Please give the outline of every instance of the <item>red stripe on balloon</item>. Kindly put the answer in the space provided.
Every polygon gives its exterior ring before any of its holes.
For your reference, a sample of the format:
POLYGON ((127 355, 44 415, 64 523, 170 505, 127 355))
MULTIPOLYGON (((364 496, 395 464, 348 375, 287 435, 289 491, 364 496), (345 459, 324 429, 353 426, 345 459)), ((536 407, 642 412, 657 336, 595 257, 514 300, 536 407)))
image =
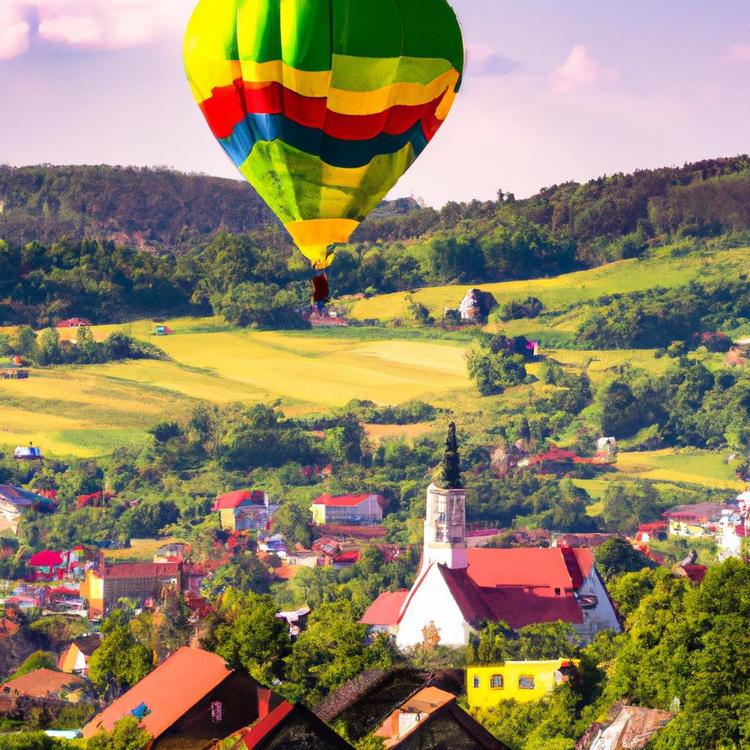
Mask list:
POLYGON ((203 102, 200 106, 215 137, 222 139, 230 137, 236 126, 249 114, 281 114, 301 125, 322 131, 335 138, 343 140, 368 140, 381 134, 400 135, 421 121, 426 138, 430 140, 443 122, 435 114, 443 96, 425 104, 412 106, 396 105, 380 113, 369 115, 345 115, 329 111, 326 99, 307 97, 285 88, 280 83, 272 83, 261 87, 238 80, 234 85, 214 89, 211 97, 203 102))

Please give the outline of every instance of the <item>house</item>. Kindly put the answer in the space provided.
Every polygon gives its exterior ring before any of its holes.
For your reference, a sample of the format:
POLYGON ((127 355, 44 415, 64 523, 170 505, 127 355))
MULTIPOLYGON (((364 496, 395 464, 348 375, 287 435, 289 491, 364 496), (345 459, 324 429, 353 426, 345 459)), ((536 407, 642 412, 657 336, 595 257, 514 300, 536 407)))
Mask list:
POLYGON ((384 498, 377 494, 369 493, 333 497, 329 494, 321 495, 313 501, 312 510, 314 524, 320 526, 332 524, 379 524, 383 518, 384 498))
POLYGON ((91 720, 83 729, 83 736, 87 739, 103 730, 110 732, 119 720, 128 716, 134 716, 140 720, 141 726, 152 738, 147 750, 179 748, 183 750, 202 750, 272 712, 282 700, 263 687, 243 671, 229 669, 222 658, 212 653, 196 648, 182 647, 128 691, 91 720))
POLYGON ((189 548, 187 544, 179 542, 174 542, 163 545, 156 550, 153 559, 153 563, 178 563, 183 562, 189 548))
POLYGON ((459 313, 462 321, 473 322, 483 322, 497 306, 497 301, 491 293, 485 292, 479 289, 471 289, 466 294, 459 307, 459 313))
POLYGON ((169 326, 163 325, 157 325, 155 332, 156 336, 165 336, 172 335, 173 331, 169 326))
POLYGON ((40 495, 13 485, 0 485, 0 528, 9 529, 16 533, 19 522, 23 514, 31 510, 41 511, 51 510, 55 507, 54 502, 40 495))
POLYGON ((467 701, 470 708, 493 708, 506 699, 522 702, 536 701, 553 691, 556 686, 576 679, 580 661, 559 659, 539 661, 507 661, 503 664, 486 666, 467 666, 467 701))
POLYGON ((595 456, 595 462, 598 463, 607 464, 616 463, 618 450, 616 438, 614 437, 602 437, 597 440, 597 444, 595 456))
POLYGON ((457 705, 455 695, 430 685, 410 697, 388 716, 376 732, 377 736, 383 739, 385 748, 399 748, 399 750, 421 750, 425 748, 445 748, 449 747, 453 750, 507 750, 506 746, 500 742, 467 713, 457 705))
POLYGON ((62 672, 84 676, 88 675, 89 663, 90 658, 101 642, 100 635, 93 635, 84 636, 73 641, 60 655, 58 662, 58 667, 62 672))
POLYGON ((661 515, 669 523, 669 535, 687 538, 713 536, 717 534, 723 512, 737 510, 737 506, 708 502, 691 505, 676 505, 661 515))
POLYGON ((374 669, 360 673, 327 696, 315 709, 316 716, 330 725, 341 726, 348 738, 356 743, 375 731, 382 725, 384 717, 389 715, 413 695, 427 687, 436 687, 453 695, 460 695, 464 689, 464 674, 462 670, 423 671, 412 668, 399 667, 386 671, 374 669))
POLYGON ((84 696, 87 685, 86 681, 78 676, 45 668, 41 668, 10 680, 0 685, 0 696, 7 698, 13 703, 19 698, 47 699, 64 701, 74 703, 81 701, 84 696))
POLYGON ((43 460, 41 449, 30 444, 29 446, 19 446, 14 449, 14 459, 17 461, 39 461, 43 460))
POLYGON ((410 591, 386 595, 386 601, 377 600, 366 612, 361 622, 396 634, 396 644, 403 649, 423 643, 427 633, 437 632, 440 645, 455 647, 466 646, 472 634, 486 621, 505 622, 514 630, 535 623, 562 621, 571 624, 582 642, 590 642, 597 632, 606 629, 621 630, 617 614, 595 565, 592 549, 561 547, 555 548, 471 549, 466 543, 465 503, 466 495, 464 489, 443 489, 431 484, 427 491, 426 515, 421 567, 410 591), (391 615, 389 622, 382 622, 385 615, 391 615), (395 612, 400 597, 401 605, 395 612))
POLYGON ((576 745, 575 750, 642 750, 647 747, 654 735, 674 718, 674 714, 663 710, 629 706, 619 702, 611 708, 607 722, 592 724, 576 745))
POLYGON ((44 550, 34 554, 28 561, 28 566, 33 569, 32 577, 35 582, 45 581, 49 582, 74 576, 80 570, 83 551, 79 549, 60 551, 44 550))
POLYGON ((182 565, 178 563, 125 563, 105 567, 99 571, 91 569, 86 572, 86 576, 81 586, 81 596, 88 601, 89 609, 89 616, 93 618, 100 617, 109 612, 121 598, 134 599, 142 605, 149 599, 158 599, 166 587, 173 587, 180 593, 182 589, 182 565))
POLYGON ((282 559, 285 559, 287 555, 287 548, 285 540, 281 534, 277 534, 264 537, 258 539, 258 550, 268 554, 275 554, 282 559))
POLYGON ((253 724, 228 737, 214 746, 213 750, 352 750, 352 746, 341 737, 304 706, 292 704, 284 700, 269 713, 261 717, 253 724))
POLYGON ((219 514, 222 529, 234 531, 268 530, 272 515, 279 506, 271 506, 267 493, 255 490, 239 490, 219 496, 211 509, 219 514))
POLYGON ((296 639, 307 626, 307 619, 311 612, 310 608, 306 606, 294 611, 284 611, 276 613, 276 619, 285 620, 289 628, 290 638, 296 639))
POLYGON ((85 327, 92 327, 92 322, 85 318, 75 317, 69 319, 61 320, 54 326, 59 329, 67 329, 85 327))
POLYGON ((648 544, 654 541, 667 541, 669 530, 669 524, 665 521, 658 521, 656 522, 640 524, 636 533, 636 542, 643 544, 648 544))

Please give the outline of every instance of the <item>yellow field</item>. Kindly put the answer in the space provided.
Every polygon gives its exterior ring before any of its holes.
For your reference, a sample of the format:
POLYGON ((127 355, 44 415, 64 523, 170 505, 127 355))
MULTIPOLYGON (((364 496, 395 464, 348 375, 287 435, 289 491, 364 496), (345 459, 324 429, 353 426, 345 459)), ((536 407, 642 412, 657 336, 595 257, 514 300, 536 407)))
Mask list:
MULTIPOLYGON (((170 361, 142 361, 33 371, 27 381, 0 381, 0 445, 13 446, 33 442, 50 454, 90 456, 104 453, 118 444, 142 441, 146 429, 163 419, 177 418, 188 413, 198 399, 215 403, 276 401, 291 415, 341 406, 357 397, 385 405, 421 398, 439 406, 473 403, 478 398, 467 376, 463 345, 448 341, 375 339, 365 337, 315 334, 302 332, 258 332, 230 329, 216 318, 167 321, 175 333, 167 337, 152 337, 155 326, 150 320, 121 326, 94 327, 95 338, 101 340, 117 329, 157 344, 169 355, 170 361)), ((75 337, 75 331, 64 331, 66 337, 75 337)))
POLYGON ((393 425, 369 424, 365 426, 367 435, 370 440, 376 443, 382 442, 384 440, 397 438, 409 440, 428 434, 434 429, 432 423, 418 423, 420 424, 393 425))
POLYGON ((108 563, 121 562, 151 562, 157 550, 164 545, 181 541, 173 536, 159 539, 131 539, 131 545, 128 549, 114 550, 105 550, 104 555, 108 563))

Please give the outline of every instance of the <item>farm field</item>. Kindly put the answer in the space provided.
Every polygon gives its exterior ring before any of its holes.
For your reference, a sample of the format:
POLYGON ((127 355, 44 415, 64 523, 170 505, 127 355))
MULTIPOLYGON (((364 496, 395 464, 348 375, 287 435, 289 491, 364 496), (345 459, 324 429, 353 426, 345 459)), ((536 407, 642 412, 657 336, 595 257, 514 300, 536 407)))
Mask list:
MULTIPOLYGON (((735 249, 691 254, 681 257, 674 252, 672 247, 656 249, 651 256, 643 260, 632 259, 615 262, 595 269, 568 274, 558 277, 484 284, 480 285, 482 289, 492 293, 500 304, 530 296, 538 297, 549 311, 562 311, 609 294, 647 290, 658 286, 671 287, 686 284, 699 277, 714 274, 729 274, 746 264, 747 249, 735 249)), ((356 301, 351 311, 352 316, 359 319, 391 320, 406 313, 406 293, 395 293, 356 301)), ((467 291, 477 285, 451 285, 419 289, 413 293, 414 299, 426 305, 433 315, 442 315, 444 308, 457 306, 467 291)), ((511 321, 503 326, 509 333, 526 333, 530 335, 543 330, 575 331, 580 318, 580 311, 575 309, 550 322, 546 316, 536 320, 511 321)))
MULTIPOLYGON (((99 455, 122 443, 136 443, 144 439, 145 430, 161 420, 185 415, 200 399, 214 403, 276 401, 289 414, 309 413, 343 405, 353 398, 368 399, 380 404, 396 404, 412 399, 424 399, 438 406, 472 405, 479 400, 467 376, 464 357, 465 343, 453 340, 397 338, 385 330, 381 340, 373 331, 352 329, 351 333, 289 332, 255 332, 227 328, 216 318, 167 321, 175 334, 167 337, 153 338, 154 323, 147 321, 92 329, 99 341, 117 329, 157 344, 169 355, 170 361, 141 361, 34 371, 27 381, 0 381, 0 444, 12 447, 34 441, 50 454, 88 456, 99 455)), ((376 440, 388 435, 414 436, 430 427, 392 428, 390 434, 378 425, 372 434, 376 440)), ((75 331, 63 332, 66 338, 75 337, 75 331)))

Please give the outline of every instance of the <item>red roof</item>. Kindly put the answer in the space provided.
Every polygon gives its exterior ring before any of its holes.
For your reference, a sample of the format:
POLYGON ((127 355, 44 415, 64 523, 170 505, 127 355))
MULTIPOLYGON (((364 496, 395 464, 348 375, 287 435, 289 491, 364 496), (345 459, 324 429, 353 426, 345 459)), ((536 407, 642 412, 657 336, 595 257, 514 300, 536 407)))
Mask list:
POLYGON ((90 327, 92 324, 90 320, 83 318, 69 318, 71 319, 61 320, 56 324, 56 328, 90 327))
POLYGON ((294 706, 285 700, 268 714, 262 718, 243 735, 243 742, 245 747, 249 750, 253 750, 265 739, 268 734, 279 726, 294 710, 294 706))
POLYGON ((680 566, 689 580, 694 583, 702 583, 708 571, 708 566, 697 564, 684 564, 680 566))
POLYGON ((323 505, 329 507, 355 507, 359 505, 369 498, 373 496, 373 493, 348 495, 333 497, 329 494, 321 495, 312 502, 316 505, 323 505))
POLYGON ((101 730, 111 731, 117 721, 128 715, 144 702, 150 711, 142 720, 141 725, 152 737, 157 738, 161 735, 196 704, 232 674, 221 657, 200 649, 182 647, 142 680, 98 715, 82 729, 84 737, 89 738, 101 730))
POLYGON ((106 579, 158 578, 174 577, 180 574, 181 567, 179 563, 123 563, 114 565, 105 569, 103 576, 106 579))
POLYGON ((258 505, 265 505, 265 492, 254 490, 238 490, 218 496, 212 510, 216 511, 236 508, 247 502, 258 505))
POLYGON ((401 609, 409 593, 407 590, 400 590, 396 592, 384 592, 369 606, 360 622, 371 625, 380 626, 389 626, 397 624, 401 609))
MULTIPOLYGON (((468 622, 478 623, 484 620, 504 621, 513 629, 536 623, 560 620, 575 624, 583 623, 583 613, 574 594, 592 570, 594 559, 590 549, 550 548, 516 548, 512 549, 468 549, 469 567, 465 570, 454 570, 442 565, 437 566, 454 600, 468 622)), ((361 622, 372 625, 397 625, 409 594, 404 591, 394 594, 382 594, 368 609, 361 622)), ((427 573, 415 585, 414 592, 427 573)))
POLYGON ((356 551, 347 551, 335 556, 333 560, 335 564, 354 564, 359 562, 360 558, 360 552, 355 550, 356 551))
POLYGON ((49 550, 45 550, 33 555, 29 561, 29 565, 32 567, 54 567, 62 564, 62 554, 59 552, 49 550))

